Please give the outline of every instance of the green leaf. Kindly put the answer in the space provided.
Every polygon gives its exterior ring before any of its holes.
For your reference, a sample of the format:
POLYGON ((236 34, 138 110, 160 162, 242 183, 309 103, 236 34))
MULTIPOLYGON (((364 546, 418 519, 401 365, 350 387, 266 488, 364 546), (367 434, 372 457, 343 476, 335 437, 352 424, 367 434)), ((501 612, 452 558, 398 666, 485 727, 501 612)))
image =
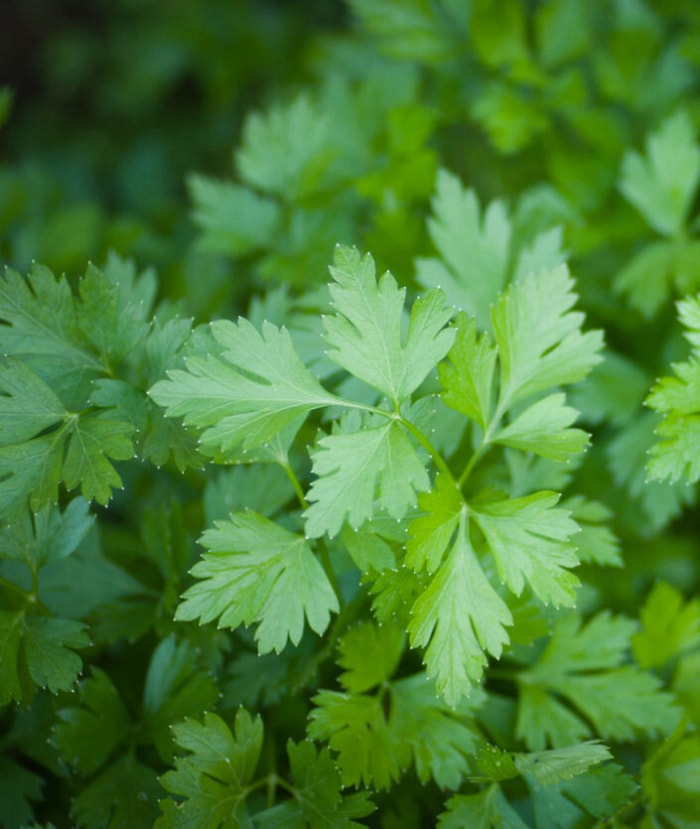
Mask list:
POLYGON ((491 419, 493 403, 492 396, 494 371, 497 353, 488 333, 483 333, 479 338, 476 321, 462 312, 455 318, 456 339, 448 355, 450 362, 441 362, 438 367, 438 376, 443 389, 442 398, 447 405, 466 415, 477 423, 485 430, 491 419))
POLYGON ((42 777, 6 756, 0 756, 0 825, 7 827, 27 827, 34 816, 32 802, 41 800, 42 792, 45 782, 42 777))
POLYGON ((485 211, 482 219, 478 198, 473 190, 465 190, 457 177, 445 170, 438 172, 436 193, 432 201, 433 217, 428 220, 428 227, 431 238, 441 258, 417 259, 417 281, 426 288, 438 288, 443 291, 449 303, 475 318, 480 329, 488 327, 490 308, 505 284, 510 250, 511 225, 503 203, 498 201, 492 202, 485 211))
POLYGON ((88 829, 97 826, 108 826, 112 829, 151 829, 157 814, 157 801, 160 791, 155 772, 130 754, 125 754, 91 781, 74 800, 71 809, 71 814, 78 826, 88 829))
POLYGON ((518 401, 554 386, 572 383, 583 379, 600 360, 599 352, 602 347, 602 335, 600 331, 580 332, 584 314, 570 310, 578 297, 572 291, 573 283, 566 267, 562 266, 530 275, 521 282, 513 285, 500 297, 492 313, 493 323, 501 367, 501 386, 498 407, 499 411, 505 411, 518 401))
POLYGON ((642 629, 633 636, 632 645, 634 656, 641 667, 646 669, 662 667, 676 657, 700 644, 700 599, 694 599, 684 604, 682 594, 666 582, 658 582, 650 593, 640 613, 642 629))
POLYGON ((548 742, 557 749, 595 733, 604 738, 619 741, 631 741, 640 731, 652 736, 669 733, 675 726, 679 716, 670 695, 660 690, 660 682, 654 676, 624 662, 636 625, 629 620, 602 612, 582 627, 580 616, 572 612, 558 620, 548 643, 535 665, 517 677, 520 693, 517 726, 517 734, 531 750, 541 750, 548 742), (572 707, 567 707, 557 700, 562 700, 572 707))
POLYGON ((176 759, 174 770, 167 771, 160 779, 161 785, 169 792, 184 800, 178 807, 172 800, 161 801, 162 816, 156 822, 157 829, 176 829, 180 827, 203 826, 220 827, 227 829, 253 829, 253 823, 246 804, 248 785, 253 778, 262 747, 263 725, 259 716, 254 719, 242 708, 236 712, 233 735, 223 720, 214 713, 205 713, 202 724, 193 718, 173 727, 175 742, 189 754, 176 759))
POLYGON ((448 556, 433 577, 428 587, 414 603, 408 630, 412 647, 426 647, 424 661, 429 676, 435 678, 438 693, 443 694, 448 705, 454 706, 469 693, 471 686, 479 682, 487 661, 485 651, 498 658, 508 638, 504 628, 512 622, 511 614, 484 574, 467 535, 465 518, 462 514, 458 532, 448 556))
POLYGON ((152 292, 150 282, 155 287, 151 273, 147 272, 137 281, 134 267, 112 257, 104 273, 94 266, 89 264, 85 275, 80 281, 78 287, 80 302, 77 307, 77 318, 81 330, 98 354, 103 365, 110 371, 119 364, 147 335, 149 328, 148 318, 150 311, 152 292))
POLYGON ((548 396, 531 405, 506 426, 499 428, 492 437, 491 441, 524 451, 533 453, 556 461, 567 462, 574 456, 583 452, 589 444, 589 434, 579 429, 569 428, 575 421, 578 415, 576 410, 565 405, 566 397, 562 392, 548 396))
POLYGON ((108 459, 127 460, 134 457, 134 449, 131 438, 135 428, 129 423, 112 419, 107 413, 98 412, 73 419, 62 471, 62 478, 68 490, 79 487, 84 498, 97 500, 102 505, 107 504, 111 497, 113 488, 121 488, 122 484, 121 478, 108 459))
POLYGON ((562 508, 568 511, 579 527, 580 531, 574 538, 577 555, 582 562, 592 562, 598 565, 622 567, 623 563, 620 553, 620 543, 607 524, 613 517, 612 512, 602 503, 595 501, 589 501, 581 496, 573 496, 562 503, 562 508))
POLYGON ((89 775, 104 765, 119 747, 127 740, 131 726, 131 719, 118 693, 107 674, 93 666, 91 677, 81 682, 79 705, 58 709, 58 722, 54 729, 53 742, 63 758, 83 776, 89 775))
POLYGON ((578 526, 569 516, 569 512, 557 506, 559 494, 544 491, 522 498, 499 501, 471 507, 474 519, 483 533, 496 562, 500 578, 516 595, 520 595, 526 582, 543 602, 558 605, 574 604, 578 579, 567 570, 578 563, 574 545, 569 543, 569 538, 578 532, 578 526))
POLYGON ((439 13, 425 0, 350 0, 351 9, 368 31, 381 38, 383 52, 400 59, 439 65, 457 55, 461 41, 466 37, 468 11, 460 4, 454 5, 449 15, 441 8, 439 13), (459 32, 456 37, 455 26, 459 32))
POLYGON ((646 157, 634 152, 627 153, 623 160, 620 188, 625 197, 638 209, 652 228, 662 235, 671 237, 677 235, 683 227, 700 177, 700 149, 695 142, 695 133, 689 116, 682 110, 665 120, 657 132, 650 135, 646 142, 646 157))
POLYGON ((220 696, 218 688, 212 676, 200 669, 195 647, 187 641, 177 643, 172 635, 160 641, 153 654, 146 676, 143 695, 143 716, 148 732, 162 759, 168 762, 172 761, 172 746, 170 728, 173 724, 208 709, 216 704, 220 696))
POLYGON ((379 789, 388 789, 400 778, 400 768, 380 698, 361 695, 354 695, 326 690, 321 690, 312 700, 315 706, 311 711, 308 732, 312 739, 327 740, 331 750, 338 753, 338 760, 344 785, 362 785, 379 789))
POLYGON ((240 448, 246 451, 268 443, 285 426, 294 422, 299 426, 303 418, 313 409, 337 403, 338 399, 324 390, 303 364, 294 349, 288 331, 264 322, 261 334, 246 320, 242 319, 236 324, 223 320, 212 324, 212 333, 222 349, 221 357, 193 357, 186 361, 187 371, 177 369, 169 372, 169 379, 158 382, 148 391, 152 398, 165 409, 168 417, 183 416, 185 424, 204 430, 201 439, 202 449, 209 454, 224 453, 240 448))
POLYGON ((663 817, 671 826, 679 828, 697 829, 700 825, 698 806, 700 802, 700 739, 695 735, 684 736, 681 727, 654 752, 644 765, 642 772, 642 782, 644 793, 649 802, 654 814, 663 817))
POLYGON ((346 690, 354 694, 362 693, 380 684, 391 677, 397 667, 404 649, 404 634, 400 627, 395 624, 385 624, 380 627, 368 621, 348 630, 340 640, 338 665, 345 669, 338 679, 346 690))
POLYGON ((354 432, 336 432, 320 439, 312 455, 315 479, 307 495, 310 506, 304 514, 306 534, 313 539, 326 533, 332 537, 338 533, 346 520, 353 529, 357 529, 380 510, 386 510, 390 516, 400 520, 416 502, 417 492, 428 489, 430 481, 424 465, 403 429, 392 419, 378 426, 366 427, 354 432))
POLYGON ((0 446, 7 446, 21 443, 64 420, 68 413, 62 403, 49 386, 45 383, 21 361, 13 358, 6 358, 0 368, 0 446))
POLYGON ((187 180, 188 189, 194 205, 193 219, 200 232, 198 245, 203 251, 237 257, 269 245, 277 229, 280 213, 278 205, 272 200, 258 195, 247 188, 216 180, 202 175, 191 174, 187 180))
POLYGON ((68 505, 62 514, 57 507, 50 507, 33 514, 28 511, 22 512, 11 525, 0 530, 0 556, 19 561, 24 561, 33 569, 38 569, 50 562, 64 559, 74 552, 93 525, 94 517, 89 514, 88 504, 81 497, 76 497, 68 505))
MULTIPOLYGON (((700 433, 700 361, 695 353, 688 361, 671 365, 675 376, 661 378, 652 389, 645 403, 664 417, 655 432, 662 439, 651 446, 647 468, 651 480, 668 480, 672 483, 682 479, 694 484, 700 477, 700 454, 697 450, 697 440, 700 433)), ((692 305, 685 304, 685 314, 692 314, 692 305)), ((695 337, 692 328, 688 337, 695 337)))
POLYGON ((88 352, 78 327, 73 299, 70 288, 65 278, 56 279, 48 268, 35 264, 26 280, 15 271, 7 269, 0 283, 0 319, 8 323, 0 328, 0 350, 19 356, 29 355, 48 358, 49 366, 53 366, 59 359, 71 372, 82 373, 101 368, 99 361, 88 352))
POLYGON ((391 686, 391 711, 389 723, 401 768, 406 768, 413 762, 419 779, 425 785, 431 778, 443 789, 458 789, 468 772, 468 760, 473 754, 482 737, 473 719, 474 712, 484 702, 484 694, 478 689, 473 689, 468 700, 463 700, 456 710, 435 694, 434 683, 426 681, 427 677, 422 673, 396 680, 391 686))
POLYGON ((419 507, 426 514, 413 519, 408 527, 409 539, 406 545, 406 565, 418 572, 425 569, 431 574, 439 567, 449 547, 459 523, 464 504, 461 492, 452 479, 441 473, 436 476, 434 489, 419 496, 419 507))
POLYGON ((414 302, 405 335, 402 330, 405 289, 399 289, 393 276, 387 272, 377 282, 374 261, 368 253, 363 258, 355 248, 337 247, 334 258, 334 265, 330 270, 336 284, 330 284, 331 304, 337 313, 324 317, 325 339, 329 346, 328 357, 347 371, 387 396, 397 409, 422 382, 449 350, 455 333, 445 326, 452 315, 441 292, 431 291, 414 302))
POLYGON ((447 810, 439 815, 438 829, 463 829, 467 826, 471 829, 529 829, 515 810, 511 807, 501 789, 496 783, 478 794, 452 796, 446 803, 447 810))
POLYGON ((320 635, 328 626, 331 612, 337 612, 339 607, 337 598, 322 567, 303 538, 252 512, 233 514, 230 520, 215 522, 215 529, 206 530, 200 542, 209 550, 190 572, 200 580, 186 591, 176 613, 176 619, 184 620, 199 619, 203 624, 218 618, 220 627, 235 628, 242 624, 260 623, 255 635, 260 654, 273 650, 281 652, 289 639, 296 646, 303 635, 305 616, 310 628, 320 635))
POLYGON ((48 688, 53 694, 71 689, 82 667, 82 659, 71 649, 89 646, 89 640, 83 624, 71 620, 27 614, 23 611, 14 612, 0 611, 0 660, 4 670, 0 673, 0 704, 5 704, 13 700, 20 702, 27 696, 31 696, 30 681, 39 687, 48 688))
POLYGON ((514 756, 515 765, 519 773, 523 775, 531 775, 540 785, 549 785, 573 778, 586 772, 592 766, 610 759, 612 756, 608 748, 595 739, 582 743, 562 748, 525 754, 519 753, 514 756))
POLYGON ((302 94, 288 104, 271 107, 265 114, 253 113, 247 116, 244 124, 241 147, 236 151, 236 165, 241 178, 248 184, 264 192, 279 196, 286 202, 292 202, 313 192, 320 184, 319 177, 335 155, 329 144, 329 127, 328 118, 308 96, 302 94))
POLYGON ((261 829, 280 829, 284 827, 298 827, 302 829, 351 829, 362 826, 352 819, 367 816, 376 809, 369 799, 369 792, 363 792, 342 796, 341 776, 327 749, 318 750, 308 741, 295 744, 291 740, 286 744, 294 793, 294 798, 255 815, 255 825, 261 829))

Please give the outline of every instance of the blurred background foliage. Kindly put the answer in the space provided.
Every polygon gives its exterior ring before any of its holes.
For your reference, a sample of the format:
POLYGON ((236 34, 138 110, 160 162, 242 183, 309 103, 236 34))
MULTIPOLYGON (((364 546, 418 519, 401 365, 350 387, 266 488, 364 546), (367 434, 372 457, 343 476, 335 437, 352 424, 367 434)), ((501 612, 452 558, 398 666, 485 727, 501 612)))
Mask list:
MULTIPOLYGON (((511 269, 521 251, 539 240, 553 259, 568 257, 590 325, 605 328, 608 358, 576 394, 575 404, 595 438, 571 488, 601 502, 621 545, 624 569, 585 568, 581 606, 637 613, 641 597, 659 577, 687 591, 698 586, 696 491, 684 482, 648 484, 645 466, 658 418, 641 405, 655 379, 689 352, 677 325, 675 299, 700 289, 697 187, 700 177, 700 5, 682 0, 351 0, 24 0, 4 7, 0 32, 0 261, 24 273, 36 259, 75 283, 89 260, 103 265, 112 251, 158 273, 158 296, 198 322, 244 313, 291 324, 303 352, 304 311, 319 306, 334 243, 357 244, 415 292, 430 282, 430 257, 448 258, 469 228, 486 258, 499 256, 511 269), (442 169, 455 176, 453 189, 436 195, 442 169)), ((122 575, 90 609, 98 656, 129 695, 167 637, 194 547, 185 530, 226 512, 236 469, 212 475, 125 467, 125 485, 101 531, 105 559, 119 560, 122 575)), ((54 705, 44 698, 12 722, 10 739, 54 780, 61 777, 61 760, 45 744, 54 705)), ((236 679, 253 658, 230 660, 219 633, 202 631, 197 659, 236 679)), ((270 711, 271 731, 276 717, 302 722, 306 708, 270 711)), ((247 705, 262 699, 269 690, 252 689, 247 705)))

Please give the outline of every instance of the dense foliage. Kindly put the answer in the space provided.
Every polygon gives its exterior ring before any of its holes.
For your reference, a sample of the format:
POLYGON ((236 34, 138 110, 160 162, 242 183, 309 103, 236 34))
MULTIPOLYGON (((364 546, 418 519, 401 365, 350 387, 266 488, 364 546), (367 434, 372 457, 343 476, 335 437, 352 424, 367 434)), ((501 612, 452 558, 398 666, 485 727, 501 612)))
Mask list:
POLYGON ((19 827, 300 827, 572 829, 700 827, 700 623, 697 492, 700 469, 700 108, 700 5, 646 0, 361 0, 292 4, 223 0, 159 4, 119 2, 36 4, 34 16, 9 16, 18 34, 0 103, 0 391, 0 827, 19 827), (33 48, 21 63, 22 34, 33 48))

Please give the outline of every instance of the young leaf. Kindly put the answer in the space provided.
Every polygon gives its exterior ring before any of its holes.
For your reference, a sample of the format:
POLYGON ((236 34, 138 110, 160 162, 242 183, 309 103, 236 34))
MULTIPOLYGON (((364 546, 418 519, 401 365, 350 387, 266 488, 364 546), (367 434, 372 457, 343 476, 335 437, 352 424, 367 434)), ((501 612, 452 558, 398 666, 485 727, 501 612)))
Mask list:
POLYGON ((566 267, 562 266, 530 275, 520 283, 514 284, 501 296, 492 312, 493 323, 501 367, 501 386, 498 407, 502 413, 518 401, 554 386, 572 383, 583 379, 601 359, 602 335, 600 331, 580 332, 584 314, 570 310, 578 297, 571 291, 574 284, 566 267))
POLYGON ((202 448, 209 454, 225 453, 240 448, 249 450, 269 442, 285 425, 296 422, 299 427, 302 418, 316 408, 338 403, 338 399, 326 392, 301 361, 294 349, 288 332, 269 323, 263 324, 261 334, 246 320, 242 319, 236 324, 223 320, 211 325, 212 333, 222 349, 221 357, 193 357, 186 361, 187 371, 177 369, 169 372, 169 379, 160 381, 150 389, 149 394, 157 403, 165 408, 168 416, 183 416, 185 424, 204 430, 201 439, 202 448))
POLYGON ((430 483, 428 474, 410 440, 398 424, 392 420, 373 427, 354 432, 337 432, 322 438, 312 454, 313 472, 317 475, 307 495, 311 505, 305 512, 307 536, 314 538, 326 533, 332 537, 339 532, 345 519, 355 530, 374 516, 375 512, 384 509, 392 517, 400 519, 415 502, 417 492, 428 489, 430 483))
POLYGON ((460 491, 452 479, 438 473, 433 490, 419 495, 419 506, 426 514, 413 519, 409 526, 409 539, 406 546, 406 565, 418 572, 425 569, 430 573, 434 572, 441 563, 459 523, 464 504, 460 491))
POLYGON ((650 593, 640 613, 642 629, 632 637, 632 647, 635 658, 643 669, 662 667, 675 657, 697 646, 700 642, 700 600, 694 599, 684 604, 682 594, 666 582, 658 582, 650 593))
POLYGON ((491 203, 485 211, 482 219, 479 202, 474 191, 464 189, 458 178, 444 169, 438 173, 436 191, 432 203, 433 217, 428 220, 428 227, 431 238, 442 259, 417 259, 417 280, 427 288, 441 288, 450 303, 475 318, 481 330, 488 326, 489 310, 505 283, 510 249, 511 227, 504 205, 497 201, 491 203))
POLYGON ((627 153, 623 161, 620 188, 625 196, 642 214, 651 227, 664 236, 673 237, 681 231, 700 177, 700 149, 695 142, 694 129, 689 117, 683 110, 665 120, 658 131, 649 136, 646 143, 646 157, 634 152, 627 153))
POLYGON ((592 766, 610 759, 612 756, 608 748, 597 740, 591 740, 586 742, 558 749, 529 753, 519 753, 514 756, 515 766, 521 775, 531 775, 540 785, 549 785, 573 778, 584 773, 592 766))
POLYGON ((303 538, 252 512, 233 514, 230 520, 215 522, 215 529, 206 530, 200 541, 208 550, 190 572, 200 580, 186 591, 176 613, 176 619, 186 620, 197 619, 205 623, 218 618, 220 627, 235 628, 242 624, 260 623, 255 635, 260 653, 283 650, 288 640, 297 646, 303 633, 305 616, 310 628, 320 635, 328 625, 331 612, 337 612, 339 607, 337 598, 322 567, 303 538))
POLYGON ((485 430, 491 419, 493 381, 497 352, 491 341, 490 335, 486 332, 479 337, 476 320, 462 312, 455 318, 456 340, 449 353, 449 362, 441 362, 438 367, 438 376, 443 389, 442 398, 447 405, 466 415, 477 423, 485 430))
POLYGON ((504 628, 513 621, 508 608, 495 591, 484 574, 469 541, 464 514, 461 516, 459 528, 451 550, 426 589, 414 603, 408 630, 412 647, 427 647, 424 659, 428 675, 435 678, 438 693, 443 694, 448 705, 456 705, 480 679, 487 661, 485 651, 498 658, 508 638, 504 628))
POLYGON ((540 492, 523 498, 505 500, 471 507, 473 517, 483 533, 497 564, 500 577, 516 595, 520 595, 526 582, 544 603, 571 605, 574 601, 578 579, 566 569, 576 566, 578 562, 574 546, 569 543, 569 538, 578 531, 578 526, 569 516, 568 512, 556 506, 559 499, 558 493, 540 492))
POLYGON ((190 718, 174 727, 175 742, 189 754, 175 760, 175 769, 167 772, 160 778, 161 786, 185 801, 177 807, 172 800, 160 801, 163 814, 154 825, 159 829, 183 829, 187 826, 216 826, 246 829, 253 829, 253 824, 245 801, 248 793, 247 785, 254 775, 262 747, 263 727, 260 717, 253 718, 242 707, 236 714, 233 735, 223 720, 214 713, 205 713, 202 723, 190 718))
POLYGON ((683 478, 694 484, 700 477, 700 456, 697 450, 697 439, 700 432, 700 362, 697 344, 700 340, 698 333, 697 318, 700 312, 700 299, 689 298, 678 305, 680 317, 686 329, 685 334, 693 346, 693 352, 688 360, 672 366, 675 376, 660 378, 645 401, 648 406, 662 415, 663 419, 655 431, 663 439, 651 447, 647 469, 651 480, 668 480, 673 483, 683 478))
POLYGON ((579 429, 569 428, 576 420, 578 413, 575 409, 564 405, 566 397, 562 392, 548 396, 531 405, 510 423, 497 430, 491 438, 491 442, 503 444, 522 451, 529 452, 560 462, 567 462, 574 456, 584 451, 589 443, 589 434, 579 429))
POLYGON ((377 281, 374 262, 369 254, 362 257, 355 248, 337 247, 331 272, 336 284, 330 284, 331 303, 337 313, 324 317, 325 338, 329 346, 328 357, 356 377, 384 394, 398 408, 422 382, 449 350, 455 333, 445 327, 452 314, 440 291, 431 291, 413 304, 405 336, 402 335, 403 310, 406 289, 399 289, 393 276, 387 272, 377 281))

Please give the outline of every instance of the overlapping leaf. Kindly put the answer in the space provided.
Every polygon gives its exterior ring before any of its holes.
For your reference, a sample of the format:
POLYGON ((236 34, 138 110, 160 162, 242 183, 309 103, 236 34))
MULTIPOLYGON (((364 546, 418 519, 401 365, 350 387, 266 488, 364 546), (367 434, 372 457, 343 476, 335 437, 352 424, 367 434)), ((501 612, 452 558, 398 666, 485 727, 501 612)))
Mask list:
POLYGON ((330 613, 339 609, 338 600, 321 565, 305 539, 252 512, 233 514, 229 520, 216 522, 214 529, 206 530, 200 542, 209 550, 191 571, 200 580, 186 591, 175 617, 184 620, 197 619, 207 622, 217 619, 220 626, 232 628, 259 623, 256 635, 260 654, 273 650, 280 652, 289 640, 298 645, 303 633, 305 617, 312 630, 321 635, 330 621, 330 613))
POLYGON ((224 320, 212 324, 212 333, 222 350, 221 357, 193 357, 186 361, 187 370, 172 370, 168 379, 156 383, 148 393, 158 404, 165 407, 169 416, 183 416, 185 424, 202 429, 201 447, 210 454, 241 449, 249 450, 269 442, 286 425, 298 421, 314 409, 337 403, 337 398, 325 391, 300 360, 293 346, 288 332, 267 322, 259 333, 248 321, 242 319, 236 324, 224 320))
POLYGON ((410 396, 450 348, 455 333, 445 327, 452 314, 441 291, 431 291, 414 302, 405 335, 403 329, 403 311, 406 289, 399 289, 393 276, 387 272, 377 280, 373 258, 366 254, 363 258, 356 249, 337 247, 331 272, 335 282, 329 287, 336 314, 324 317, 325 339, 329 345, 328 358, 385 395, 397 407, 410 396))

